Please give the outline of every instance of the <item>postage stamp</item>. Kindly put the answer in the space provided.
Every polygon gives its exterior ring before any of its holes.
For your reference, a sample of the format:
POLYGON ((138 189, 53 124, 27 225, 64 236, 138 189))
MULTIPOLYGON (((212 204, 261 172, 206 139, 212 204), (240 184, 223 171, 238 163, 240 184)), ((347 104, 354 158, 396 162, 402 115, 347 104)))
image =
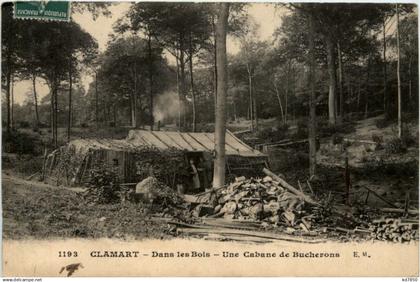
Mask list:
POLYGON ((66 1, 27 1, 23 2, 16 2, 14 5, 14 17, 18 19, 37 19, 42 20, 65 21, 69 21, 70 19, 71 3, 66 1))

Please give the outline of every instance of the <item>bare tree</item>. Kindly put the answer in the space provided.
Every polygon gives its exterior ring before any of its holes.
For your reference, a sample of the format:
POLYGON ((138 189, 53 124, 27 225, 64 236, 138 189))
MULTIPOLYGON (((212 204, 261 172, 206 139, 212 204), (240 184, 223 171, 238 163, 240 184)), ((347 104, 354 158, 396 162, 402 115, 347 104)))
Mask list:
POLYGON ((309 73, 310 95, 310 107, 309 134, 309 162, 309 170, 310 176, 315 175, 316 171, 316 104, 315 81, 315 50, 314 35, 315 31, 314 24, 314 20, 312 16, 309 16, 309 73))
POLYGON ((396 4, 396 27, 397 47, 397 75, 398 95, 398 137, 401 138, 402 136, 402 129, 401 110, 401 88, 400 67, 400 59, 401 61, 400 54, 400 44, 399 23, 399 15, 398 4, 396 4))
POLYGON ((69 93, 68 110, 68 115, 67 134, 67 140, 69 143, 71 135, 72 117, 72 84, 73 80, 72 65, 72 56, 70 56, 69 69, 69 90, 68 95, 69 93))
POLYGON ((217 99, 215 117, 215 154, 213 183, 213 187, 218 188, 223 186, 225 182, 225 165, 226 161, 225 156, 225 144, 226 122, 226 107, 227 85, 227 65, 226 42, 227 26, 229 11, 229 3, 224 2, 219 4, 217 15, 218 16, 216 26, 216 39, 217 57, 216 59, 218 72, 217 73, 217 99))

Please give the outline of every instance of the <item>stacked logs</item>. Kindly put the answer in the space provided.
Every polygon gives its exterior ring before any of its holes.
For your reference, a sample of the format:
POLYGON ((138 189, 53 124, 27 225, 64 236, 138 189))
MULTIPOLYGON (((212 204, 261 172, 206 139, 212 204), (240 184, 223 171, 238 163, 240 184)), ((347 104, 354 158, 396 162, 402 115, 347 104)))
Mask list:
POLYGON ((262 178, 251 178, 247 179, 243 177, 238 178, 226 188, 220 191, 218 195, 218 204, 215 208, 215 213, 214 217, 223 217, 229 219, 251 220, 266 221, 272 223, 276 223, 283 222, 290 226, 295 226, 303 211, 304 200, 284 188, 280 183, 269 176, 262 178))
POLYGON ((403 242, 408 242, 412 240, 418 240, 419 236, 418 227, 418 220, 412 220, 397 218, 380 218, 382 219, 373 220, 371 225, 369 229, 371 232, 371 238, 384 241, 403 242))

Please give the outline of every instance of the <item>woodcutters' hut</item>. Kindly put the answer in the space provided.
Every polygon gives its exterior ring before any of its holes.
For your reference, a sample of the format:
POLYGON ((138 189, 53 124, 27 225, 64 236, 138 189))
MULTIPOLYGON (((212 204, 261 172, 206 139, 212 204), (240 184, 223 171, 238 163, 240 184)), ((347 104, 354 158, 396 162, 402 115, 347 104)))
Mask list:
MULTIPOLYGON (((214 133, 195 133, 135 130, 131 130, 125 140, 97 139, 80 139, 71 141, 66 145, 52 152, 45 161, 43 173, 46 180, 55 184, 72 185, 84 185, 88 180, 91 171, 97 167, 113 169, 118 175, 120 182, 137 182, 152 174, 159 178, 171 187, 175 187, 177 183, 183 183, 188 182, 191 174, 189 170, 192 161, 199 169, 201 179, 204 187, 210 185, 213 169, 214 133)), ((252 176, 259 174, 263 167, 267 165, 267 158, 265 154, 253 149, 244 143, 229 131, 226 132, 227 175, 231 177, 243 175, 252 176)))

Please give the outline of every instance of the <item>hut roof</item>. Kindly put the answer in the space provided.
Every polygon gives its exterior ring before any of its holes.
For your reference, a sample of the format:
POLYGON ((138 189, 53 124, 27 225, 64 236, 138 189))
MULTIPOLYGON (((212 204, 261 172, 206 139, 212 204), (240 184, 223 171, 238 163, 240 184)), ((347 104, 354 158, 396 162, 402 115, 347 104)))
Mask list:
MULTIPOLYGON (((130 130, 128 135, 125 141, 136 146, 154 146, 163 150, 171 148, 194 152, 194 151, 201 152, 203 151, 212 152, 215 146, 214 137, 214 133, 198 133, 180 132, 158 131, 130 130)), ((226 155, 234 155, 250 157, 256 157, 265 156, 265 155, 249 146, 236 137, 235 135, 228 130, 226 132, 226 143, 225 147, 226 151, 226 155)))
POLYGON ((88 149, 98 150, 102 149, 106 150, 119 151, 134 151, 136 148, 136 146, 130 143, 125 140, 105 139, 77 139, 69 142, 68 146, 73 147, 78 154, 84 154, 90 150, 88 149))

